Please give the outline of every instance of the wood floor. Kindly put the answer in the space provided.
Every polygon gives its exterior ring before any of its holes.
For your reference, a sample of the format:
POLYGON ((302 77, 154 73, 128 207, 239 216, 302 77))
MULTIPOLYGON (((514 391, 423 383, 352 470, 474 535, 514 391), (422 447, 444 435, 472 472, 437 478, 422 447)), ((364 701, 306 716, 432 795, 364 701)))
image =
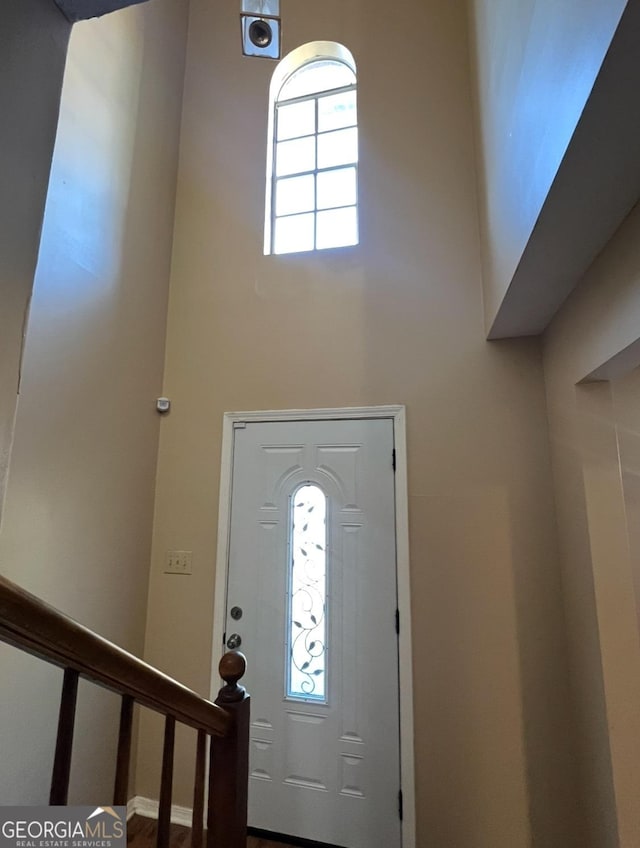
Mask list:
MULTIPOLYGON (((129 821, 127 827, 127 838, 128 848, 155 848, 157 821, 135 815, 129 821)), ((191 829, 183 826, 171 824, 171 835, 170 848, 190 848, 190 839, 191 829)), ((293 846, 282 843, 277 843, 250 836, 247 840, 247 848, 295 848, 293 846)))

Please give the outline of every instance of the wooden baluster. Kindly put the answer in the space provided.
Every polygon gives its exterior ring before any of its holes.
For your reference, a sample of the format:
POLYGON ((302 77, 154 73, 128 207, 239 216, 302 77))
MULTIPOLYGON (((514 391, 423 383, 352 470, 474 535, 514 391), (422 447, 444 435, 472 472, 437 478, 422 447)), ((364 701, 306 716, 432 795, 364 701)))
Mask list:
POLYGON ((203 844, 203 827, 205 782, 207 732, 199 729, 197 739, 197 746, 194 791, 192 825, 192 848, 202 848, 203 844))
POLYGON ((55 755, 53 768, 49 804, 55 806, 67 806, 75 717, 79 673, 72 669, 66 667, 64 674, 55 755))
POLYGON ((245 674, 246 658, 240 652, 228 652, 220 661, 219 672, 226 685, 220 690, 216 703, 233 716, 234 720, 232 728, 226 736, 211 738, 209 783, 207 848, 245 848, 246 844, 250 699, 244 688, 236 682, 245 674))
POLYGON ((131 749, 134 699, 130 696, 122 695, 120 722, 114 790, 114 806, 126 806, 128 799, 128 785, 131 749))
POLYGON ((169 848, 170 836, 173 766, 175 731, 175 719, 171 716, 167 716, 165 722, 165 728, 161 783, 158 820, 157 843, 157 848, 169 848))

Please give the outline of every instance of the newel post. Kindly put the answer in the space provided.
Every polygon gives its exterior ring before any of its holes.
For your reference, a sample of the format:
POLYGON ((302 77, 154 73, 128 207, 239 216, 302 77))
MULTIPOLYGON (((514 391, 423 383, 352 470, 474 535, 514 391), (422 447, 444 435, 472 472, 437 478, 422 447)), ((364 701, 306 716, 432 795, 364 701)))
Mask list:
POLYGON ((228 734, 222 737, 212 736, 210 751, 209 789, 207 825, 207 848, 246 848, 249 738, 250 699, 244 687, 237 684, 246 671, 246 658, 239 652, 229 652, 222 657, 219 666, 219 674, 225 682, 215 702, 232 716, 233 724, 228 734))

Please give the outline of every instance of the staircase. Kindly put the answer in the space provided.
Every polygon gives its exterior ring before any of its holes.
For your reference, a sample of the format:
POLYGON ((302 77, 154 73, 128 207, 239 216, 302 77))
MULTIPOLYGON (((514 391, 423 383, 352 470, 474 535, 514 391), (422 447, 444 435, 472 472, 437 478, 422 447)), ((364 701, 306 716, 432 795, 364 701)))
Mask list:
POLYGON ((244 674, 247 662, 240 652, 229 652, 220 660, 219 673, 225 683, 215 702, 208 701, 170 677, 65 615, 0 575, 0 639, 45 661, 62 667, 64 672, 49 801, 50 805, 67 806, 78 682, 81 677, 121 695, 120 729, 116 754, 116 773, 113 792, 113 806, 126 805, 128 800, 133 716, 135 703, 165 716, 164 740, 156 848, 169 848, 175 728, 177 722, 197 729, 197 743, 193 799, 192 848, 229 848, 246 848, 250 698, 238 682, 244 674), (206 778, 207 756, 209 760, 208 782, 206 778), (204 832, 205 802, 207 828, 204 832))

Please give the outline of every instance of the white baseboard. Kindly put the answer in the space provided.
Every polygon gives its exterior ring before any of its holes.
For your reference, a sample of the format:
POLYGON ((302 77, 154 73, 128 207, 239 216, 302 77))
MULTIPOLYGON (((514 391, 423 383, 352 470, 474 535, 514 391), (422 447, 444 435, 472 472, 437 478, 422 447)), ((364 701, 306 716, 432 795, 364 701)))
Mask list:
MULTIPOLYGON (((128 821, 134 814, 153 819, 158 819, 159 801, 139 796, 135 796, 128 802, 127 809, 127 817, 128 821)), ((172 805, 170 818, 171 823, 188 827, 192 827, 192 809, 177 805, 172 805)))

